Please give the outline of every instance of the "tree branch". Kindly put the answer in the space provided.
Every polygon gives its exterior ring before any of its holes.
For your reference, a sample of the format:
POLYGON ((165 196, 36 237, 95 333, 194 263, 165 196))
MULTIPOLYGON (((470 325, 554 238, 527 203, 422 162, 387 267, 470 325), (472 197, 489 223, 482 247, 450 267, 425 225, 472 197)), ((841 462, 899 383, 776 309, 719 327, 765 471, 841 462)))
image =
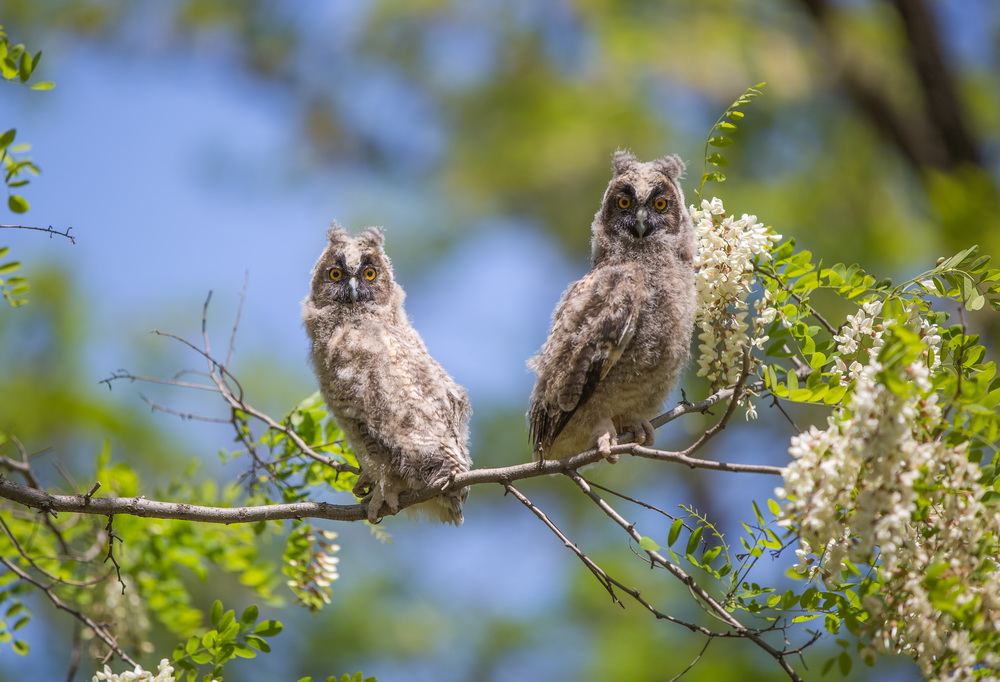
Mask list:
POLYGON ((610 594, 614 603, 624 607, 624 605, 614 592, 615 587, 628 594, 657 618, 681 625, 694 632, 706 635, 710 639, 716 637, 732 637, 739 636, 732 633, 719 633, 698 625, 684 621, 659 611, 643 598, 638 591, 628 587, 609 575, 579 549, 575 543, 568 539, 548 517, 547 515, 510 484, 504 484, 505 490, 532 511, 587 567, 610 594))
MULTIPOLYGON (((801 682, 801 678, 785 659, 789 653, 775 648, 761 637, 761 632, 746 627, 720 604, 685 571, 654 550, 644 550, 651 564, 660 565, 686 586, 693 596, 708 609, 709 613, 732 629, 736 635, 749 639, 775 659, 792 680, 801 682)), ((567 476, 608 516, 626 531, 629 537, 638 545, 643 538, 635 529, 635 524, 627 521, 601 497, 595 493, 584 479, 577 472, 567 472, 567 476)))
POLYGON ((74 228, 70 227, 67 227, 65 232, 61 232, 53 228, 51 225, 46 228, 30 226, 16 225, 0 225, 0 228, 9 229, 17 229, 41 231, 44 232, 49 233, 50 237, 56 235, 68 238, 75 245, 75 238, 69 232, 74 228))
POLYGON ((68 606, 60 600, 50 587, 41 583, 14 563, 0 555, 0 562, 20 578, 33 585, 43 593, 55 607, 68 613, 81 622, 109 647, 112 652, 117 655, 129 665, 136 666, 137 664, 126 652, 119 647, 114 636, 103 627, 84 614, 68 606))
MULTIPOLYGON (((102 515, 123 515, 225 524, 306 518, 317 518, 342 521, 361 521, 367 518, 367 504, 338 505, 321 502, 304 502, 242 507, 217 507, 151 500, 144 497, 123 498, 51 494, 38 488, 20 485, 0 475, 0 497, 46 512, 63 512, 102 515)), ((546 460, 490 469, 476 469, 456 475, 449 487, 454 489, 487 483, 508 483, 517 480, 573 471, 586 465, 601 462, 605 459, 596 448, 564 459, 546 460)), ((611 447, 612 454, 629 454, 643 458, 674 462, 688 467, 730 472, 782 475, 783 469, 775 466, 728 463, 699 459, 676 452, 662 451, 627 443, 611 447)), ((400 510, 439 495, 442 490, 427 489, 420 491, 409 491, 400 496, 400 510)))

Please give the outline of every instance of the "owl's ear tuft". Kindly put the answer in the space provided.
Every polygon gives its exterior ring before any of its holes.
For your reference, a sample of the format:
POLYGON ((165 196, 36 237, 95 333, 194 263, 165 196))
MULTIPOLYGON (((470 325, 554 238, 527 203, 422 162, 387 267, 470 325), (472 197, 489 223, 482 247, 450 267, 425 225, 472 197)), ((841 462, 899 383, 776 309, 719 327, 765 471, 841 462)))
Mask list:
POLYGON ((362 246, 375 249, 379 249, 383 247, 385 240, 382 226, 367 227, 357 238, 358 243, 362 246))
POLYGON ((345 242, 350 240, 350 236, 346 229, 335 220, 333 220, 327 230, 327 238, 330 243, 336 243, 345 242))
POLYGON ((668 155, 652 162, 657 171, 665 175, 673 181, 678 181, 683 175, 686 165, 682 159, 676 155, 668 155))
POLYGON ((626 150, 617 150, 613 156, 613 162, 612 164, 615 176, 623 173, 627 170, 634 167, 638 162, 637 158, 630 152, 626 150))

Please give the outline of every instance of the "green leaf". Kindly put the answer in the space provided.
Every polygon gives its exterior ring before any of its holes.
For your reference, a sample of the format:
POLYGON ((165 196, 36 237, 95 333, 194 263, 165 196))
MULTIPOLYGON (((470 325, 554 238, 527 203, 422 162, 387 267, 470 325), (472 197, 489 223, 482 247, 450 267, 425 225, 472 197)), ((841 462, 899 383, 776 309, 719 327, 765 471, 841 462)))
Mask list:
POLYGON ((198 664, 203 665, 212 661, 213 657, 211 654, 205 651, 202 651, 190 654, 190 657, 193 662, 198 664))
POLYGON ((845 677, 850 674, 852 667, 853 661, 849 654, 845 651, 842 651, 838 657, 838 666, 841 673, 845 677))
POLYGON ((642 549, 646 551, 656 551, 660 549, 660 547, 655 541, 648 537, 642 536, 639 544, 642 549))
POLYGON ((16 129, 9 129, 3 133, 0 137, 0 150, 6 149, 13 141, 16 135, 16 129))
POLYGON ((258 607, 252 604, 246 608, 240 618, 240 622, 241 630, 250 630, 255 623, 257 619, 259 611, 258 607))
POLYGON ((214 628, 218 628, 220 619, 223 612, 223 605, 221 601, 217 599, 211 604, 209 615, 210 621, 214 628))
POLYGON ((985 297, 974 288, 969 291, 968 297, 965 301, 965 306, 967 310, 972 311, 978 310, 982 308, 986 301, 985 297))
POLYGON ((725 147, 729 146, 733 143, 732 139, 721 135, 709 138, 708 143, 709 145, 717 147, 725 147))
POLYGON ((847 392, 847 387, 840 385, 832 387, 822 401, 827 405, 831 405, 839 403, 847 392))
POLYGON ((14 652, 19 655, 23 656, 27 656, 30 652, 30 648, 27 642, 19 640, 13 642, 12 648, 14 652))
POLYGON ((777 518, 781 516, 781 506, 776 500, 772 499, 767 499, 767 505, 773 516, 777 518))
POLYGON ((244 639, 247 645, 266 653, 270 651, 270 647, 265 640, 258 636, 250 634, 252 635, 246 635, 244 639))
POLYGON ((705 565, 709 564, 715 559, 716 559, 723 549, 722 546, 716 546, 709 549, 703 554, 702 559, 702 563, 705 565))
POLYGON ((0 265, 0 274, 6 274, 18 270, 21 266, 20 262, 14 261, 0 265))
POLYGON ((688 541, 686 548, 686 554, 692 556, 697 548, 705 529, 705 526, 700 526, 693 531, 688 541))
POLYGON ((668 538, 668 546, 673 546, 678 537, 683 526, 683 519, 676 519, 672 524, 669 531, 668 538))
POLYGON ((49 90, 55 87, 55 83, 47 81, 43 81, 37 83, 30 86, 31 89, 36 90, 49 90))
POLYGON ((8 199, 8 205, 10 210, 15 213, 23 213, 29 210, 30 206, 28 202, 22 197, 18 195, 10 195, 8 199))
POLYGON ((282 622, 275 620, 266 620, 259 623, 254 629, 254 633, 262 637, 269 637, 277 635, 282 631, 283 627, 282 622))
POLYGON ((30 54, 26 52, 21 55, 18 68, 20 80, 25 83, 29 79, 34 67, 33 60, 30 54))
POLYGON ((235 645, 234 652, 235 656, 242 658, 255 658, 257 654, 253 649, 243 644, 238 643, 235 645))
POLYGON ((711 164, 716 166, 723 167, 728 166, 728 162, 725 157, 718 153, 714 153, 707 157, 706 156, 706 161, 711 164))
POLYGON ((737 128, 737 126, 731 123, 725 122, 720 122, 716 127, 717 130, 726 131, 735 131, 737 128))

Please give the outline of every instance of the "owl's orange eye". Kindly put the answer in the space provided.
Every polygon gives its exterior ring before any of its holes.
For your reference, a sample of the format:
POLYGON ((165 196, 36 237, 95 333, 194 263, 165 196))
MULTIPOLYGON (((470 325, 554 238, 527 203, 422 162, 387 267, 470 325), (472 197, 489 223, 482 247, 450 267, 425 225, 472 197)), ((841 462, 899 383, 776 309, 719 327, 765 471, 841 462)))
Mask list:
POLYGON ((667 205, 667 200, 662 197, 658 197, 654 202, 653 207, 658 211, 662 211, 666 209, 667 205))
POLYGON ((343 276, 343 270, 339 268, 335 267, 331 267, 327 272, 328 278, 332 281, 339 281, 343 276))
POLYGON ((367 267, 363 272, 364 278, 369 281, 374 280, 377 275, 376 269, 372 267, 367 267))
POLYGON ((628 209, 631 204, 631 199, 626 196, 622 196, 618 198, 617 205, 622 209, 628 209))

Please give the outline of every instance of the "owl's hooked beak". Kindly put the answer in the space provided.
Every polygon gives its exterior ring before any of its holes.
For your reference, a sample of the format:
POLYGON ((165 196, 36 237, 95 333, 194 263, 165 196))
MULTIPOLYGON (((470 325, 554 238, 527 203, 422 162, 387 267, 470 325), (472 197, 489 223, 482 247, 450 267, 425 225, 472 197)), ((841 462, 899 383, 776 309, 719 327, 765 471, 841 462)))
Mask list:
POLYGON ((641 206, 636 213, 636 218, 637 222, 635 228, 638 238, 642 239, 648 228, 646 221, 648 214, 647 209, 641 206))
POLYGON ((356 277, 351 277, 348 283, 350 290, 350 298, 353 303, 356 303, 358 300, 358 282, 356 277))

